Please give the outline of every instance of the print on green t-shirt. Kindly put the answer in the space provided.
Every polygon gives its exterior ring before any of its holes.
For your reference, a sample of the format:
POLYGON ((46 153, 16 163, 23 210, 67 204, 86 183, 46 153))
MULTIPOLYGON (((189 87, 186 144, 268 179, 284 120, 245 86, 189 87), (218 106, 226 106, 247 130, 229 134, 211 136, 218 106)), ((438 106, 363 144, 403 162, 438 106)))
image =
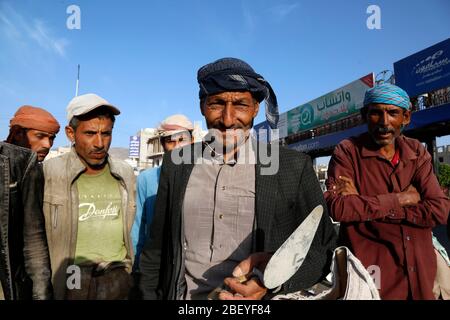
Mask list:
POLYGON ((83 264, 91 262, 98 263, 102 261, 123 261, 126 256, 126 250, 123 235, 123 217, 119 181, 112 176, 109 169, 109 166, 105 166, 104 170, 97 174, 93 175, 82 174, 76 181, 79 198, 79 208, 77 240, 75 258, 75 264, 83 264))

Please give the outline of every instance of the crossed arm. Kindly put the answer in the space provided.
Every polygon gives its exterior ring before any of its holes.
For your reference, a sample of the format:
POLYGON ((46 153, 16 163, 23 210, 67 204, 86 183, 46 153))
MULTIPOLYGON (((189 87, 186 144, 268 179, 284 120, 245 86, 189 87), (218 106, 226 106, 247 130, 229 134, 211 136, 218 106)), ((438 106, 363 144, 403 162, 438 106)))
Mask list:
POLYGON ((430 158, 425 159, 418 168, 414 178, 408 186, 399 192, 374 195, 362 195, 354 180, 353 167, 349 159, 337 149, 330 162, 329 178, 327 184, 328 190, 325 195, 330 214, 334 220, 342 222, 358 222, 374 220, 384 221, 390 223, 402 223, 406 222, 421 228, 433 227, 438 224, 446 223, 449 210, 449 201, 442 192, 433 171, 430 158))
MULTIPOLYGON (((337 180, 336 184, 332 185, 331 192, 336 195, 344 196, 349 195, 359 195, 357 188, 356 188, 352 179, 348 177, 343 176, 339 176, 337 180)), ((403 192, 394 193, 401 207, 411 206, 418 205, 421 200, 420 195, 417 190, 413 185, 409 185, 403 192)))

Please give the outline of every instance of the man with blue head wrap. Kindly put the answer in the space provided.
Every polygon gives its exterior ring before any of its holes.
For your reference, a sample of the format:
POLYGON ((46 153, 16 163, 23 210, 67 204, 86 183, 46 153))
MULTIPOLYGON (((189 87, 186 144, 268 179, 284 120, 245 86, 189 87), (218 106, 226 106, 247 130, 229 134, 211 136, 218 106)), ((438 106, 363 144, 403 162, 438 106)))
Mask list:
POLYGON ((390 105, 394 105, 407 110, 411 109, 411 105, 408 94, 401 88, 395 85, 388 83, 384 83, 376 86, 366 91, 364 102, 364 107, 374 103, 390 105))
POLYGON ((401 132, 411 121, 411 104, 407 93, 399 87, 388 83, 384 83, 367 90, 361 112, 364 121, 368 127, 368 132, 356 137, 344 140, 334 150, 328 169, 327 190, 325 196, 330 214, 333 219, 340 222, 340 242, 350 248, 361 261, 366 268, 370 268, 382 299, 434 299, 433 286, 436 273, 436 259, 431 238, 432 227, 446 223, 450 207, 449 200, 443 193, 433 172, 431 156, 418 140, 405 137, 401 132))
POLYGON ((401 88, 392 84, 384 83, 367 90, 364 100, 364 107, 361 111, 363 120, 366 121, 366 117, 370 114, 370 119, 376 121, 367 121, 369 133, 377 144, 382 145, 388 145, 385 152, 390 153, 388 157, 393 155, 393 146, 392 142, 398 137, 405 127, 409 124, 411 116, 411 104, 408 94, 401 88), (389 117, 392 115, 399 115, 396 119, 392 119, 393 122, 388 124, 389 118, 376 117, 382 113, 389 117), (386 138, 390 133, 391 135, 386 138), (397 123, 399 121, 402 123, 397 123))
MULTIPOLYGON (((276 96, 268 82, 244 61, 233 58, 222 58, 198 69, 200 108, 210 132, 202 143, 181 148, 176 152, 194 154, 189 163, 185 159, 178 166, 173 159, 174 151, 165 155, 162 168, 151 233, 152 237, 143 250, 140 266, 141 274, 140 285, 145 299, 159 298, 166 299, 207 299, 209 293, 216 293, 216 289, 224 283, 229 287, 213 297, 221 299, 260 299, 268 296, 268 290, 258 278, 252 277, 253 266, 262 272, 271 256, 317 205, 326 205, 309 157, 296 151, 258 143, 249 135, 261 101, 266 100, 266 117, 271 127, 276 128, 278 113, 276 96), (277 169, 267 173, 263 171, 276 163, 277 169), (196 148, 202 151, 200 155, 195 153, 196 148), (271 154, 270 159, 262 157, 271 154)), ((286 293, 308 288, 323 279, 328 272, 336 237, 331 221, 325 211, 309 250, 308 257, 296 273, 278 289, 286 293)))

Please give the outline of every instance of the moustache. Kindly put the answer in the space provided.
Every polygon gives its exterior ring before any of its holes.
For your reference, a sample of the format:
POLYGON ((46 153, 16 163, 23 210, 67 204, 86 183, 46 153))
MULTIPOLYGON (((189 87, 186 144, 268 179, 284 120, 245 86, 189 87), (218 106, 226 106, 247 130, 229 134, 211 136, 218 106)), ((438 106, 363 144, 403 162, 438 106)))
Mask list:
POLYGON ((392 128, 391 128, 378 127, 374 129, 375 133, 382 134, 386 134, 390 133, 395 134, 395 130, 392 128))
POLYGON ((248 135, 248 131, 236 126, 235 129, 228 127, 222 131, 216 127, 209 129, 209 133, 204 137, 204 141, 208 143, 216 143, 220 145, 226 142, 233 143, 239 143, 245 140, 246 136, 248 135))
POLYGON ((47 153, 51 150, 48 148, 41 148, 37 150, 36 153, 47 153))
POLYGON ((222 127, 216 127, 209 129, 209 133, 213 136, 217 136, 216 135, 221 137, 225 134, 226 135, 235 136, 236 134, 240 135, 245 134, 246 130, 243 128, 238 126, 235 126, 231 127, 226 127, 228 128, 222 127))
POLYGON ((235 125, 230 127, 226 127, 222 125, 219 125, 217 126, 212 129, 218 130, 223 132, 229 130, 227 131, 238 130, 244 130, 244 128, 243 127, 239 125, 235 125))
POLYGON ((106 153, 106 151, 103 147, 102 149, 97 149, 89 151, 90 154, 95 153, 106 153))

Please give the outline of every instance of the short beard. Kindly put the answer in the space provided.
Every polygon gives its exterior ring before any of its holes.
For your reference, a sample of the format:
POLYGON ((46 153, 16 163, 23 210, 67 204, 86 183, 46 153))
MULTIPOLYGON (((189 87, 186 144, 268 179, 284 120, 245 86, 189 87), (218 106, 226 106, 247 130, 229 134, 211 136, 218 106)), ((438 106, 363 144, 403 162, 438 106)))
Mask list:
POLYGON ((395 129, 389 128, 375 128, 373 133, 371 132, 370 131, 370 135, 375 143, 380 146, 385 146, 394 143, 397 136, 396 135, 395 129), (376 133, 387 134, 387 133, 391 133, 393 138, 388 142, 384 142, 387 140, 377 140, 375 135, 376 133))
POLYGON ((99 164, 92 164, 88 162, 86 162, 89 166, 90 167, 93 169, 98 170, 102 169, 107 163, 107 158, 106 156, 103 160, 103 162, 99 164))

